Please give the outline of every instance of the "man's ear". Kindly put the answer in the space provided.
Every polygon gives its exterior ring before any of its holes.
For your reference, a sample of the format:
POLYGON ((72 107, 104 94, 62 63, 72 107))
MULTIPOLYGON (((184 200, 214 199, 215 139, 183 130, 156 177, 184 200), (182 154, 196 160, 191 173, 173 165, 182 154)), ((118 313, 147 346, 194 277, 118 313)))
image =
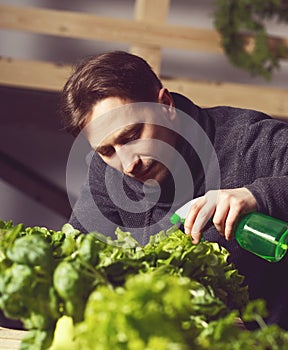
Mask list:
POLYGON ((174 101, 168 89, 163 87, 159 90, 158 98, 158 102, 169 106, 170 107, 174 107, 174 101))
POLYGON ((169 120, 171 121, 175 120, 176 116, 176 110, 174 107, 174 101, 168 89, 163 87, 163 88, 160 89, 158 96, 158 103, 160 103, 168 107, 165 108, 165 111, 169 120))

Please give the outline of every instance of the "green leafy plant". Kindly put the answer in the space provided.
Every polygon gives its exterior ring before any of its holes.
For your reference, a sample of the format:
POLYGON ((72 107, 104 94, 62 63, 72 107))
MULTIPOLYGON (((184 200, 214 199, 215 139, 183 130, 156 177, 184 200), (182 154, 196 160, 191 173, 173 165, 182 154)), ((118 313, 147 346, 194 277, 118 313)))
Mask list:
POLYGON ((112 349, 164 349, 198 349, 196 342, 197 338, 204 324, 211 318, 217 319, 225 314, 226 306, 216 298, 200 283, 187 278, 168 274, 163 269, 128 277, 124 287, 118 287, 114 290, 104 286, 92 293, 87 304, 84 321, 76 326, 75 334, 77 347, 84 350, 93 349, 93 344, 97 344, 97 349, 101 350, 112 349))
POLYGON ((27 228, 21 224, 14 226, 11 222, 7 223, 0 221, 0 306, 6 317, 20 320, 28 332, 21 344, 21 350, 101 350, 120 349, 183 350, 192 348, 198 350, 213 349, 229 350, 226 343, 255 345, 255 349, 275 350, 287 341, 287 333, 278 327, 267 327, 263 319, 263 304, 249 304, 247 288, 243 284, 243 279, 232 264, 227 264, 228 252, 214 243, 203 242, 196 246, 192 244, 190 237, 175 227, 155 234, 146 246, 141 246, 135 241, 130 233, 116 229, 117 240, 112 240, 97 232, 83 234, 66 223, 60 232, 38 227, 27 228), (234 323, 235 317, 243 316, 247 321, 257 321, 261 328, 257 334, 246 330, 242 335, 234 323), (261 340, 261 334, 265 334, 265 340, 261 340), (262 347, 257 348, 258 342, 262 347))
POLYGON ((215 19, 214 23, 216 28, 220 34, 222 39, 222 45, 227 56, 232 63, 237 66, 247 70, 253 75, 258 75, 267 79, 271 78, 273 71, 278 68, 280 59, 288 54, 288 49, 284 41, 278 38, 269 38, 265 24, 265 20, 275 18, 279 21, 288 22, 288 0, 216 0, 215 19))

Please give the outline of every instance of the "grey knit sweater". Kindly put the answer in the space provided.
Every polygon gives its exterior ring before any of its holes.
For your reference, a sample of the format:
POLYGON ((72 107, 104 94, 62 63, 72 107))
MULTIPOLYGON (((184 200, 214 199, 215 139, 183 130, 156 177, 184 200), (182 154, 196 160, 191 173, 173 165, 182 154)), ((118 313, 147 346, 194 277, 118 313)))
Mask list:
MULTIPOLYGON (((203 109, 181 95, 172 93, 176 108, 186 113, 201 126, 215 150, 220 167, 220 187, 224 189, 247 187, 255 196, 258 206, 258 211, 288 221, 288 212, 285 207, 288 202, 288 124, 271 118, 264 114, 256 111, 223 106, 203 109)), ((92 155, 87 180, 83 187, 70 219, 72 225, 84 232, 96 230, 112 237, 116 227, 120 226, 125 230, 131 231, 141 244, 147 243, 150 235, 170 227, 169 215, 188 200, 206 194, 205 177, 210 177, 210 189, 213 189, 213 176, 218 170, 213 168, 213 162, 208 171, 203 169, 203 164, 195 152, 184 140, 180 142, 179 150, 193 174, 193 184, 190 185, 184 173, 183 180, 186 190, 180 192, 180 200, 173 198, 174 188, 173 182, 169 177, 163 185, 159 201, 152 208, 148 196, 144 193, 142 184, 107 166, 96 153, 92 155), (128 201, 134 201, 136 210, 130 211, 114 204, 123 201, 123 193, 119 187, 123 188, 128 201), (189 191, 190 186, 193 190, 189 191)), ((227 243, 213 226, 204 231, 205 240, 217 242, 230 251, 230 259, 245 278, 251 298, 262 298, 266 300, 269 311, 268 323, 277 323, 288 330, 288 279, 282 276, 286 276, 288 265, 288 254, 279 263, 270 263, 240 248, 234 238, 227 243)), ((215 188, 219 185, 215 178, 215 188)))

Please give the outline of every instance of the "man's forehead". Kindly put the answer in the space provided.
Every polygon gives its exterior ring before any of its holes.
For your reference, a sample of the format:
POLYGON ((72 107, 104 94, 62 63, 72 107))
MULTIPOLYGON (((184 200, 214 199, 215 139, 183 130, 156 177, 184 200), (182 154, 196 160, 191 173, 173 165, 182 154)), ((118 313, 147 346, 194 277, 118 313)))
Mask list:
POLYGON ((102 143, 102 141, 114 135, 119 134, 123 129, 136 124, 146 123, 153 124, 158 124, 161 119, 162 119, 161 114, 163 111, 160 104, 136 103, 129 104, 126 104, 120 107, 117 107, 105 113, 101 114, 94 112, 90 121, 84 128, 84 132, 89 141, 93 140, 93 147, 102 143))

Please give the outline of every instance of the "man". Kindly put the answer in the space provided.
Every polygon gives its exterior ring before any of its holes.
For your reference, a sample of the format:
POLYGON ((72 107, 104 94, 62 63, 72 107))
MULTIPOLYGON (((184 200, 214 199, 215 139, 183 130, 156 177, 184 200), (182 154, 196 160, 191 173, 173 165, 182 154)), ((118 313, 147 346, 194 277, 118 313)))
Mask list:
POLYGON ((268 323, 276 323, 288 329, 288 281, 282 277, 287 270, 287 257, 277 264, 269 263, 240 248, 233 237, 233 229, 240 215, 257 211, 288 221, 286 206, 288 197, 288 173, 287 150, 288 125, 256 111, 227 107, 200 108, 184 96, 168 91, 144 60, 128 53, 116 51, 83 60, 66 83, 62 96, 62 111, 66 128, 75 135, 83 133, 94 150, 90 156, 88 176, 70 219, 71 224, 84 232, 96 230, 112 236, 117 225, 133 233, 138 241, 143 244, 147 243, 150 235, 170 226, 169 217, 174 210, 193 198, 200 197, 192 206, 185 222, 185 233, 190 234, 194 243, 198 243, 203 234, 205 240, 217 242, 230 251, 230 259, 244 276, 248 285, 251 298, 265 298, 269 311, 268 323), (213 225, 208 223, 213 216, 213 225))

